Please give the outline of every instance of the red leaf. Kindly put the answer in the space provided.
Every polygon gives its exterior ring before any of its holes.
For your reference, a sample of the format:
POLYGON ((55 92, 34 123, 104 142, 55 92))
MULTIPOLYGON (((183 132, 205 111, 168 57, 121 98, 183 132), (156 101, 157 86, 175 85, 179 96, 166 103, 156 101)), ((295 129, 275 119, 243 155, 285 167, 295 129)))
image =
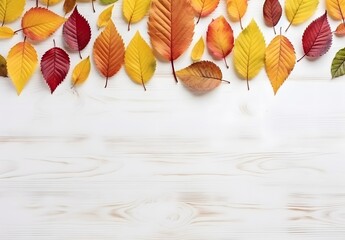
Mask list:
POLYGON ((299 61, 306 56, 310 57, 315 58, 319 57, 323 55, 330 49, 332 42, 332 34, 330 26, 327 17, 327 13, 325 10, 325 14, 315 20, 308 26, 304 32, 302 40, 304 53, 304 56, 297 61, 299 61))
POLYGON ((273 27, 275 34, 276 32, 274 27, 276 26, 280 19, 282 15, 282 9, 281 5, 278 0, 265 0, 263 7, 263 13, 265 24, 270 27, 273 27))
POLYGON ((65 78, 69 70, 70 66, 70 60, 68 55, 63 49, 56 47, 54 47, 46 52, 42 57, 41 62, 41 71, 51 91, 51 93, 53 93, 57 87, 65 78))
POLYGON ((79 54, 81 58, 80 51, 84 49, 90 41, 91 37, 91 31, 90 26, 86 19, 78 12, 77 7, 75 7, 74 11, 65 23, 63 27, 63 37, 66 43, 71 50, 75 51, 79 51, 79 54))

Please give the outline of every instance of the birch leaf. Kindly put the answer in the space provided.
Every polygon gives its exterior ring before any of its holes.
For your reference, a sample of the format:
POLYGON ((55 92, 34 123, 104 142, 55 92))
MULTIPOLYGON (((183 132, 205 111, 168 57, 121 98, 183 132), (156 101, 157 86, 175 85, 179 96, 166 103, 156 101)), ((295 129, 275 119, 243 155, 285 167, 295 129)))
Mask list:
POLYGON ((231 21, 238 22, 240 22, 241 28, 243 29, 241 18, 242 20, 242 18, 245 14, 247 10, 248 5, 248 1, 246 0, 227 0, 227 11, 231 21))
POLYGON ((344 21, 345 7, 345 0, 326 0, 326 8, 329 15, 335 20, 340 20, 344 21))
POLYGON ((0 3, 0 22, 2 22, 2 26, 4 23, 8 23, 17 20, 22 14, 23 13, 26 1, 27 0, 1 0, 0 3))
POLYGON ((256 20, 252 20, 250 24, 240 33, 235 42, 234 51, 234 65, 237 72, 239 76, 247 81, 247 87, 249 91, 249 80, 253 79, 259 72, 264 65, 265 51, 265 41, 261 31, 255 21, 256 20))
POLYGON ((75 67, 72 74, 72 83, 73 87, 77 85, 81 85, 82 84, 88 79, 91 68, 90 57, 88 56, 87 58, 80 61, 75 67))
POLYGON ((201 17, 205 17, 209 15, 216 9, 219 4, 219 1, 221 0, 191 0, 191 5, 197 18, 198 18, 197 23, 199 23, 201 17))
POLYGON ((156 60, 152 51, 150 47, 144 40, 141 36, 138 31, 130 42, 125 53, 125 67, 126 71, 130 77, 135 83, 142 84, 145 91, 146 89, 145 84, 151 79, 155 71, 156 67, 156 60))
POLYGON ((273 27, 274 32, 276 35, 275 27, 279 21, 282 15, 282 8, 278 0, 265 0, 263 7, 263 13, 265 24, 270 27, 273 27))
POLYGON ((148 26, 148 30, 152 45, 155 53, 165 60, 170 61, 175 81, 177 82, 177 78, 175 72, 174 61, 184 53, 191 44, 194 33, 194 22, 193 11, 188 0, 153 0, 149 16, 148 26))
POLYGON ((23 30, 23 34, 32 40, 39 41, 45 40, 49 37, 65 22, 65 18, 64 18, 45 8, 37 7, 32 8, 25 13, 22 19, 21 25, 23 30))
POLYGON ((98 37, 95 41, 93 48, 93 54, 94 60, 96 67, 101 74, 106 78, 106 82, 105 87, 107 87, 108 79, 117 73, 120 69, 124 61, 125 50, 124 43, 115 26, 113 22, 109 21, 108 25, 98 37))
POLYGON ((287 31, 291 25, 296 25, 300 24, 304 22, 312 16, 315 12, 319 3, 319 0, 286 0, 285 3, 285 13, 287 18, 290 23, 286 30, 287 31))
POLYGON ((101 28, 106 26, 110 20, 111 18, 114 5, 114 4, 102 11, 98 18, 97 23, 98 28, 101 28))
POLYGON ((275 95, 279 89, 290 74, 294 67, 296 62, 296 57, 294 48, 289 39, 282 35, 278 35, 273 39, 267 47, 265 55, 265 64, 266 72, 268 76, 272 86, 275 95))
POLYGON ((151 0, 124 0, 123 3, 123 15, 126 20, 128 23, 128 31, 130 31, 130 27, 131 23, 135 23, 138 22, 143 19, 147 12, 148 12, 151 2, 151 0))
POLYGON ((340 23, 337 27, 335 31, 336 36, 340 37, 345 36, 345 23, 340 23))
POLYGON ((38 63, 38 59, 36 51, 30 43, 26 42, 20 42, 11 48, 8 54, 7 59, 7 67, 8 75, 15 87, 19 96, 20 94, 27 83, 32 76, 36 69, 38 63))
POLYGON ((332 61, 331 70, 331 74, 333 79, 334 78, 339 77, 345 75, 345 48, 343 48, 338 51, 332 61))
POLYGON ((66 14, 72 11, 74 8, 76 4, 76 0, 65 0, 64 3, 63 7, 65 14, 66 14))
POLYGON ((205 44, 203 39, 201 36, 200 38, 193 48, 191 54, 191 59, 194 61, 200 61, 204 53, 205 48, 205 44))
POLYGON ((5 58, 1 55, 0 56, 0 75, 1 77, 5 77, 9 76, 7 74, 7 63, 5 58))
POLYGON ((14 35, 14 31, 10 28, 5 26, 1 26, 0 29, 0 39, 12 38, 14 35))

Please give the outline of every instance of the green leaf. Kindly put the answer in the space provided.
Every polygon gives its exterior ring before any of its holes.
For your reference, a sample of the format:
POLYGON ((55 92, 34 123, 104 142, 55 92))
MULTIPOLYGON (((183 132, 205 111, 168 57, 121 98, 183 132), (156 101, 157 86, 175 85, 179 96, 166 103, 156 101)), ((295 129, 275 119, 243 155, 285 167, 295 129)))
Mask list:
POLYGON ((7 77, 7 66, 6 59, 2 56, 0 54, 0 76, 5 77, 7 77))
POLYGON ((118 1, 119 0, 100 0, 101 5, 102 4, 106 4, 105 5, 114 3, 118 1))
POLYGON ((340 77, 341 76, 345 75, 345 48, 341 49, 340 49, 336 54, 332 62, 331 69, 332 78, 340 77))

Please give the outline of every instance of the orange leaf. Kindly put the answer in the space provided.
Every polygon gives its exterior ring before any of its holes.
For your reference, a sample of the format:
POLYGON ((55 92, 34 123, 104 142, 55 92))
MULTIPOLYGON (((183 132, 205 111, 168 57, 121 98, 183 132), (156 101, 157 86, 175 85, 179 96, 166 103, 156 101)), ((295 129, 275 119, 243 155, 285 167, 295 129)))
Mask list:
POLYGON ((162 58, 171 62, 173 74, 176 82, 177 80, 173 62, 185 52, 191 43, 194 33, 194 14, 188 0, 153 0, 149 14, 148 29, 154 51, 162 58))
POLYGON ((209 15, 216 9, 218 5, 220 0, 191 0, 191 5, 194 10, 195 14, 198 18, 197 23, 199 23, 201 17, 205 17, 209 15))
POLYGON ((26 12, 22 19, 22 23, 21 23, 24 34, 29 38, 33 40, 40 41, 44 40, 50 36, 65 22, 65 18, 64 18, 45 8, 37 7, 32 8, 26 12))
POLYGON ((231 20, 235 22, 238 22, 239 20, 242 30, 243 28, 241 20, 242 18, 245 14, 247 10, 248 5, 248 1, 246 0, 227 0, 227 11, 231 20))
POLYGON ((340 23, 336 29, 335 32, 335 34, 339 37, 345 36, 345 23, 340 23))
POLYGON ((234 44, 234 40, 233 31, 231 27, 224 17, 222 16, 221 16, 216 19, 212 21, 208 27, 207 34, 207 45, 208 49, 212 56, 216 59, 224 59, 227 68, 229 68, 226 61, 225 57, 229 55, 233 48, 234 44))
POLYGON ((96 67, 101 74, 106 78, 106 82, 105 87, 107 87, 108 79, 117 73, 120 69, 124 62, 124 58, 125 50, 124 43, 115 26, 111 19, 106 27, 100 35, 96 40, 93 47, 93 55, 96 67))
POLYGON ((345 0, 326 0, 326 8, 329 15, 335 20, 340 20, 344 21, 345 7, 345 0))
POLYGON ((76 4, 76 0, 65 0, 64 3, 63 7, 65 14, 69 13, 70 12, 74 9, 74 7, 76 4))

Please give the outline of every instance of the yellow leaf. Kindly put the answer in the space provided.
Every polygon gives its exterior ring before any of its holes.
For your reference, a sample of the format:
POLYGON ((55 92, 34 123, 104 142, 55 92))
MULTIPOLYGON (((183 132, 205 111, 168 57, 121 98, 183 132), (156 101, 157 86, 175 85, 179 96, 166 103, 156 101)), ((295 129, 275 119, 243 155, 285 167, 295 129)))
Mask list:
POLYGON ((33 40, 40 41, 44 40, 50 36, 65 22, 65 18, 64 18, 45 8, 37 7, 32 8, 25 13, 22 19, 22 28, 25 35, 29 38, 33 40))
POLYGON ((0 28, 0 39, 11 38, 13 37, 14 33, 14 32, 11 28, 3 26, 1 27, 0 28))
POLYGON ((195 14, 198 18, 197 23, 199 22, 201 17, 205 17, 211 14, 217 7, 219 3, 219 0, 191 0, 191 5, 194 10, 195 14))
POLYGON ((26 84, 33 74, 37 67, 38 61, 36 50, 34 48, 30 43, 26 42, 21 42, 12 47, 8 54, 7 59, 7 65, 8 75, 12 81, 17 91, 18 95, 20 94, 26 84))
POLYGON ((123 5, 123 13, 124 17, 128 23, 128 30, 129 32, 131 23, 135 23, 141 21, 139 20, 143 19, 149 8, 151 3, 151 0, 124 0, 123 5))
POLYGON ((236 70, 240 77, 247 80, 247 86, 249 91, 249 84, 248 80, 253 79, 259 72, 264 65, 265 49, 266 47, 264 38, 258 26, 253 19, 248 26, 240 33, 235 42, 234 51, 234 65, 236 70))
POLYGON ((74 86, 83 84, 87 79, 89 75, 91 67, 90 58, 91 57, 87 57, 87 58, 79 62, 75 67, 72 74, 72 85, 74 86))
POLYGON ((125 67, 126 71, 130 77, 135 83, 142 84, 145 90, 146 90, 145 84, 151 79, 155 71, 156 67, 156 60, 150 47, 141 36, 139 32, 137 32, 129 44, 125 53, 125 67))
POLYGON ((113 3, 111 6, 102 11, 98 18, 97 23, 98 28, 101 28, 107 25, 111 18, 114 5, 113 3))
POLYGON ((312 16, 315 12, 319 2, 319 0, 286 0, 285 3, 285 13, 287 18, 290 23, 286 30, 287 31, 291 25, 297 25, 304 22, 312 16))
POLYGON ((345 0, 326 0, 326 8, 329 15, 335 20, 345 20, 344 18, 345 10, 345 0))
POLYGON ((275 94, 276 94, 278 90, 290 74, 294 67, 296 62, 296 57, 294 48, 289 39, 282 35, 277 35, 271 42, 268 46, 266 50, 265 57, 265 64, 266 72, 268 76, 272 86, 275 94))
POLYGON ((193 48, 192 50, 191 57, 193 61, 199 61, 202 57, 204 53, 205 48, 205 44, 203 39, 201 36, 200 38, 193 48))
POLYGON ((239 20, 242 29, 243 29, 241 20, 242 18, 245 14, 247 10, 248 5, 248 1, 246 0, 227 0, 227 11, 231 21, 238 22, 239 20))
POLYGON ((55 5, 56 4, 62 1, 63 0, 40 0, 41 3, 46 5, 47 6, 55 5))
POLYGON ((22 14, 24 10, 26 0, 0 0, 0 22, 5 23, 11 22, 19 18, 22 14))

